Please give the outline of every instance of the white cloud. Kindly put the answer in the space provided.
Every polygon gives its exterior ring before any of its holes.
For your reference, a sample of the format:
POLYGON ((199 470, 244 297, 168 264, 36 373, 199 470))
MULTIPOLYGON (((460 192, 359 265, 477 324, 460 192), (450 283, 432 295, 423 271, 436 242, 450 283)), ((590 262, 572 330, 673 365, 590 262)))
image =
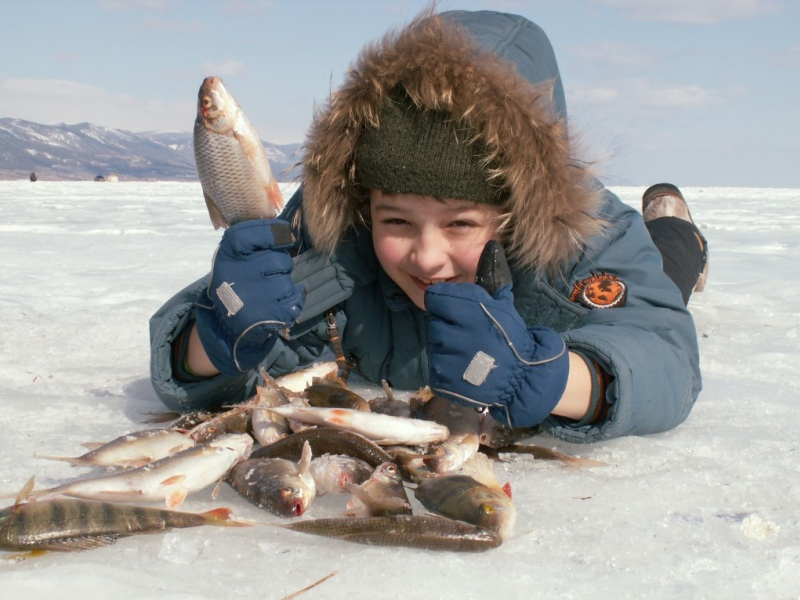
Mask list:
POLYGON ((628 70, 637 70, 653 68, 661 61, 639 44, 623 43, 611 41, 603 41, 585 45, 570 47, 569 52, 585 63, 593 64, 603 68, 608 68, 617 71, 621 69, 628 70))
POLYGON ((198 21, 185 21, 174 19, 147 19, 137 25, 137 29, 141 30, 174 33, 186 32, 191 33, 205 33, 207 29, 204 24, 198 21))
POLYGON ((745 89, 733 87, 725 90, 708 89, 694 84, 672 84, 641 79, 620 81, 613 85, 585 86, 575 85, 569 95, 570 101, 580 105, 602 106, 615 112, 698 109, 719 105, 731 98, 745 93, 745 89))
POLYGON ((204 63, 203 68, 204 72, 221 77, 228 77, 242 75, 247 73, 247 69, 245 65, 239 61, 229 58, 222 62, 208 62, 204 63))
POLYGON ((747 19, 763 15, 775 14, 783 9, 784 4, 783 0, 622 0, 590 0, 591 2, 628 13, 635 20, 657 22, 672 22, 694 24, 706 24, 726 21, 747 19))
POLYGON ((190 131, 195 117, 195 101, 168 102, 115 93, 99 87, 65 80, 45 79, 7 79, 0 82, 0 114, 44 124, 90 122, 97 125, 106 126, 138 132, 152 130, 171 130, 190 131))
POLYGON ((274 8, 274 3, 270 0, 224 0, 222 8, 223 12, 233 14, 266 13, 274 8))
POLYGON ((174 5, 173 0, 96 0, 97 7, 104 10, 119 12, 125 12, 141 10, 146 10, 163 12, 172 9, 174 5))
POLYGON ((785 52, 776 55, 776 59, 779 64, 787 65, 791 67, 800 67, 800 45, 788 48, 785 52))

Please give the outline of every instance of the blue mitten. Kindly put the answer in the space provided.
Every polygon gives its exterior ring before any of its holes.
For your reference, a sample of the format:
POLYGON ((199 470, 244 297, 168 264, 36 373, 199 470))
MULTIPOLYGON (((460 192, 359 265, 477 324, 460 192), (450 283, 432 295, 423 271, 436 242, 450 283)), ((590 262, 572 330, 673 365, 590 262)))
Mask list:
POLYGON ((226 230, 214 257, 209 286, 199 294, 196 304, 196 326, 202 344, 212 363, 224 374, 237 375, 256 367, 274 346, 278 331, 291 326, 300 314, 304 301, 302 288, 294 284, 290 275, 294 263, 288 251, 294 244, 290 228, 286 221, 261 219, 241 222, 226 230))
MULTIPOLYGON (((547 327, 527 328, 514 306, 510 275, 499 277, 500 287, 495 290, 494 285, 487 285, 479 267, 478 281, 483 285, 442 283, 428 287, 425 297, 426 308, 430 316, 431 345, 430 354, 430 386, 435 393, 462 405, 488 408, 495 419, 514 427, 528 427, 542 422, 552 411, 563 395, 569 374, 569 359, 566 345, 558 333, 547 327)), ((505 258, 501 256, 502 265, 507 269, 505 258)))

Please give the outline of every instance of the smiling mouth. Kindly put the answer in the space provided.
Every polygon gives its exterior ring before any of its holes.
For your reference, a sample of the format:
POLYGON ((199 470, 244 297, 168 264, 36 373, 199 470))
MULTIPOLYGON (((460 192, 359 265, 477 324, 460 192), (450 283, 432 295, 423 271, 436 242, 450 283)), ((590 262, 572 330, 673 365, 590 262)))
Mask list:
POLYGON ((425 287, 436 284, 450 281, 454 278, 437 278, 431 279, 421 278, 411 275, 410 274, 411 279, 420 286, 425 287))

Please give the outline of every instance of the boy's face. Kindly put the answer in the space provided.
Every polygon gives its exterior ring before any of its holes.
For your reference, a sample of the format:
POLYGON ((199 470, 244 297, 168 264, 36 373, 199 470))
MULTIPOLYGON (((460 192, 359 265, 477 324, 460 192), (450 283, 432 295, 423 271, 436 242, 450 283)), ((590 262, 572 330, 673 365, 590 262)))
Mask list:
POLYGON ((379 262, 388 275, 395 281, 416 305, 424 310, 424 295, 428 286, 440 282, 474 283, 480 255, 487 241, 497 238, 498 217, 502 214, 499 208, 469 201, 438 198, 408 194, 385 194, 378 190, 370 190, 370 206, 373 243, 379 262))

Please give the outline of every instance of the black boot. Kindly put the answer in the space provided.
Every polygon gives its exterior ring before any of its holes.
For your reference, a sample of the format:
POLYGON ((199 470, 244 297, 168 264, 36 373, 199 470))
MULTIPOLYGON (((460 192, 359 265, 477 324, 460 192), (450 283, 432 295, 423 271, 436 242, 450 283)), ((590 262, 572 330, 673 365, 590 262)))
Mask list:
POLYGON ((700 292, 704 289, 709 271, 708 248, 707 241, 697 227, 692 218, 686 202, 678 187, 668 183, 659 183, 648 188, 644 193, 642 199, 642 214, 645 222, 664 217, 674 217, 692 223, 696 230, 696 235, 704 253, 704 265, 702 271, 699 275, 693 291, 700 292))

